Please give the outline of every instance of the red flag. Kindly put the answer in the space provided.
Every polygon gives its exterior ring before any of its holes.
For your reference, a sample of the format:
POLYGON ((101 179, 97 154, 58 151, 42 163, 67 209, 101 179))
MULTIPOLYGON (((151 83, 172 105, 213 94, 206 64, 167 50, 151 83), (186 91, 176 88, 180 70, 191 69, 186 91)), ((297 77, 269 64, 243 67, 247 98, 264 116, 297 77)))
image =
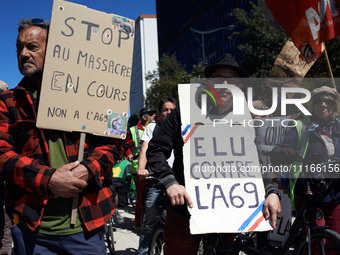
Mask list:
POLYGON ((303 59, 304 59, 309 63, 318 58, 322 55, 322 43, 335 37, 340 35, 340 9, 339 11, 340 0, 265 0, 265 3, 273 14, 275 18, 280 24, 291 38, 295 45, 300 51, 303 59))

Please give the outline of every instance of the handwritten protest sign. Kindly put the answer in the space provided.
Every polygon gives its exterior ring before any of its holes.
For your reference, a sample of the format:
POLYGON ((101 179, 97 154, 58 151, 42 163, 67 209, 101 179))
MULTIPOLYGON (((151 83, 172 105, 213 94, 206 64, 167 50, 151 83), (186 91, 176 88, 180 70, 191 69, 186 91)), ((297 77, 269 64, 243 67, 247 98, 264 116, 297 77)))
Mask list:
POLYGON ((254 128, 241 124, 252 118, 248 110, 243 116, 237 116, 230 113, 224 116, 209 114, 202 114, 201 107, 204 103, 204 97, 200 98, 200 92, 205 91, 200 89, 201 84, 179 84, 179 90, 184 146, 183 150, 184 158, 184 172, 186 189, 193 201, 194 207, 188 210, 191 214, 190 225, 191 234, 222 232, 264 231, 272 229, 268 221, 264 219, 262 210, 265 198, 264 188, 259 165, 256 147, 254 142, 255 136, 254 128), (220 124, 215 124, 217 119, 220 124))
MULTIPOLYGON (((281 78, 300 77, 304 77, 312 66, 316 60, 315 60, 310 63, 308 63, 300 58, 299 59, 300 52, 293 43, 291 39, 289 39, 281 51, 279 55, 275 61, 273 66, 269 74, 269 78, 281 78)), ((296 83, 295 86, 299 86, 296 83)))
MULTIPOLYGON (((269 119, 276 121, 264 121, 262 126, 256 129, 256 141, 260 162, 263 165, 268 167, 273 166, 270 160, 268 153, 278 144, 283 141, 284 136, 285 136, 289 129, 289 127, 285 127, 281 125, 281 121, 287 119, 287 117, 274 117, 269 119)), ((288 192, 278 185, 278 179, 280 175, 280 172, 270 171, 266 171, 266 178, 270 178, 276 186, 280 190, 281 196, 281 207, 283 208, 282 212, 278 216, 277 225, 277 229, 272 231, 268 237, 272 240, 279 241, 283 241, 285 235, 289 234, 289 230, 291 225, 291 204, 290 199, 288 196, 288 192)))
POLYGON ((69 131, 74 131, 90 133, 101 136, 107 136, 119 138, 125 138, 128 113, 129 95, 132 64, 132 58, 134 35, 134 21, 114 14, 105 13, 90 9, 84 6, 60 0, 54 0, 47 47, 40 100, 39 104, 37 126, 41 128, 69 131))

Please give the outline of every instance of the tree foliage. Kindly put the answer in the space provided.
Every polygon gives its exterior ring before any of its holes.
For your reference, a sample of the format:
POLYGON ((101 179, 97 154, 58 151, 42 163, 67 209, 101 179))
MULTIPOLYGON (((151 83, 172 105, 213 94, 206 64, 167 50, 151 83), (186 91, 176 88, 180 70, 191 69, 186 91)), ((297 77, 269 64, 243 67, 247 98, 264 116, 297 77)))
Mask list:
POLYGON ((151 108, 157 109, 159 101, 164 97, 171 96, 175 98, 178 102, 178 84, 190 82, 190 78, 195 77, 200 77, 204 74, 202 68, 194 66, 193 71, 190 75, 185 71, 185 67, 178 62, 176 58, 176 54, 170 55, 165 53, 157 64, 157 69, 147 74, 146 79, 150 82, 151 86, 146 91, 145 105, 151 108))
POLYGON ((151 84, 146 93, 145 104, 149 107, 157 109, 159 100, 166 96, 172 96, 178 100, 177 84, 185 82, 182 80, 186 76, 186 72, 184 68, 176 59, 176 55, 164 54, 160 60, 157 64, 157 69, 147 74, 146 79, 151 84))
MULTIPOLYGON (((340 77, 340 38, 338 37, 337 37, 331 40, 330 40, 325 43, 328 57, 332 71, 334 77, 340 77)), ((325 53, 320 58, 316 60, 316 61, 307 74, 306 77, 313 78, 321 77, 322 78, 330 78, 330 74, 327 67, 327 63, 325 53)))
POLYGON ((137 123, 138 123, 140 119, 138 115, 136 114, 132 115, 131 115, 128 120, 128 126, 127 124, 128 128, 129 128, 133 126, 137 125, 137 123))
MULTIPOLYGON (((277 28, 272 25, 272 21, 267 19, 263 10, 251 2, 248 3, 252 6, 250 12, 238 8, 234 9, 233 15, 236 20, 235 24, 239 29, 233 32, 229 39, 236 39, 241 55, 240 65, 247 70, 251 77, 262 78, 268 77, 270 71, 278 55, 287 41, 288 37, 281 27, 277 28)), ((172 55, 163 55, 158 64, 157 70, 148 73, 147 80, 152 84, 146 93, 145 104, 150 107, 157 107, 159 100, 165 96, 172 96, 178 99, 177 85, 181 83, 190 83, 190 78, 203 77, 204 66, 194 66, 192 73, 187 73, 182 65, 180 65, 176 59, 176 54, 172 55)), ((254 88, 254 99, 261 99, 267 101, 271 99, 271 90, 264 85, 254 88)))
MULTIPOLYGON (((273 26, 273 21, 266 18, 264 10, 258 7, 254 3, 249 2, 251 8, 249 12, 242 9, 236 8, 231 15, 236 18, 236 25, 239 29, 233 32, 229 39, 237 40, 238 48, 241 53, 240 65, 247 70, 251 78, 265 78, 269 76, 269 73, 277 57, 287 41, 288 37, 282 28, 273 26)), ((254 94, 253 99, 255 100, 259 99, 264 101, 266 105, 271 104, 271 89, 264 84, 253 87, 254 94)))
POLYGON ((268 20, 265 15, 264 10, 258 7, 250 1, 251 9, 249 13, 242 9, 236 8, 232 14, 230 14, 236 18, 236 27, 241 27, 244 29, 234 31, 230 38, 238 40, 238 48, 241 52, 242 58, 240 62, 242 66, 247 70, 251 77, 267 77, 276 59, 286 42, 288 38, 285 32, 281 27, 277 28, 272 25, 272 20, 268 20))

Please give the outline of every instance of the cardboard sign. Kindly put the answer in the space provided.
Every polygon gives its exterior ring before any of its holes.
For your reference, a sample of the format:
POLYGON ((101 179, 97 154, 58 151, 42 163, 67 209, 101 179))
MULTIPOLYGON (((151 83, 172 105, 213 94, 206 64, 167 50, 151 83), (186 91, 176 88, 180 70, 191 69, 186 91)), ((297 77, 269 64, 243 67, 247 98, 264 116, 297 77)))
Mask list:
POLYGON ((90 133, 101 136, 108 136, 118 138, 125 138, 127 122, 132 64, 132 59, 134 36, 134 21, 115 14, 109 14, 90 9, 84 6, 60 0, 54 0, 51 18, 49 35, 46 53, 37 124, 39 128, 90 133))
MULTIPOLYGON (((310 63, 308 63, 300 58, 299 59, 300 52, 293 43, 291 39, 289 39, 281 51, 279 55, 275 61, 273 66, 269 74, 269 78, 285 78, 300 77, 304 77, 312 66, 316 60, 315 60, 310 63)), ((297 86, 300 84, 292 84, 292 86, 297 86)))
POLYGON ((191 214, 190 225, 191 234, 212 233, 218 232, 222 233, 254 231, 264 231, 272 229, 268 221, 264 219, 262 210, 265 198, 265 194, 255 142, 255 132, 253 127, 248 127, 245 123, 252 118, 247 110, 244 115, 238 116, 230 113, 225 116, 221 115, 202 114, 200 105, 204 105, 203 101, 200 96, 202 91, 199 84, 179 84, 179 97, 181 111, 182 131, 184 142, 183 152, 184 156, 184 167, 185 187, 194 204, 193 208, 188 210, 191 214), (219 120, 220 125, 216 125, 215 120, 219 120))
POLYGON ((285 236, 285 235, 289 234, 289 230, 291 225, 291 202, 288 196, 288 192, 278 185, 278 179, 281 173, 273 171, 269 171, 269 167, 273 165, 271 164, 270 157, 266 154, 269 152, 278 144, 283 141, 284 137, 288 131, 290 127, 285 127, 281 125, 281 121, 287 119, 287 117, 274 117, 272 118, 268 118, 276 121, 263 121, 264 125, 256 129, 256 141, 260 162, 263 165, 268 167, 268 171, 266 173, 266 178, 270 178, 277 188, 280 189, 281 197, 281 204, 282 212, 278 215, 277 220, 277 228, 270 233, 269 239, 277 241, 283 241, 285 236))

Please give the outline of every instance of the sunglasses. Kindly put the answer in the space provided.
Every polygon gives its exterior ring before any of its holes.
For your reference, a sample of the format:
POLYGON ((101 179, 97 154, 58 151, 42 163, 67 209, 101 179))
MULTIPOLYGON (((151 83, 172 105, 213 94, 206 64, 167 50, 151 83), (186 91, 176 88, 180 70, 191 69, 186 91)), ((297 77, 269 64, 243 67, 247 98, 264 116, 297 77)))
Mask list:
POLYGON ((238 78, 234 77, 229 78, 220 76, 215 76, 211 77, 214 84, 223 84, 226 80, 228 84, 237 85, 241 84, 240 83, 240 80, 238 78))
POLYGON ((335 105, 336 103, 334 100, 330 99, 322 99, 324 100, 320 99, 318 99, 314 101, 314 104, 317 105, 322 105, 325 101, 326 105, 335 105))
MULTIPOLYGON (((27 20, 27 23, 32 25, 41 27, 45 29, 48 29, 49 25, 48 22, 42 19, 38 18, 35 18, 27 20)), ((18 30, 19 32, 25 28, 25 26, 19 26, 18 30)))

